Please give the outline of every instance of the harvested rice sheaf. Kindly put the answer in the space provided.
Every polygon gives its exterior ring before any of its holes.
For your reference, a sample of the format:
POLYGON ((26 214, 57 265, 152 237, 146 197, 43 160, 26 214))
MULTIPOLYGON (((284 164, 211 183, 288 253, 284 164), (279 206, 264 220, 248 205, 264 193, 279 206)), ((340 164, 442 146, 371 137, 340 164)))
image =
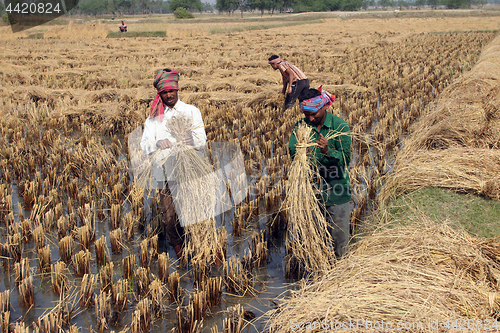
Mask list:
POLYGON ((217 232, 215 217, 216 205, 217 200, 216 187, 219 183, 205 149, 196 149, 184 143, 184 139, 193 135, 193 131, 196 127, 191 119, 181 116, 170 119, 167 125, 167 129, 178 142, 173 152, 173 162, 169 162, 172 167, 169 167, 169 185, 173 179, 176 185, 172 192, 180 222, 186 230, 186 244, 183 251, 184 260, 190 257, 194 260, 200 260, 209 264, 218 259, 222 259, 224 251, 223 247, 224 243, 221 239, 226 234, 217 232))
POLYGON ((302 121, 295 129, 295 133, 297 140, 296 152, 289 171, 286 197, 281 208, 286 212, 288 221, 287 234, 287 247, 291 250, 291 255, 300 261, 307 271, 318 273, 325 272, 331 267, 334 260, 333 250, 331 246, 332 240, 327 228, 327 221, 320 208, 316 195, 317 191, 311 181, 314 167, 311 163, 307 148, 317 144, 312 142, 311 136, 312 128, 302 121))
POLYGON ((499 289, 500 275, 500 238, 490 239, 475 238, 462 230, 456 230, 445 224, 440 225, 425 221, 418 224, 375 232, 359 241, 348 257, 339 261, 331 271, 295 292, 276 309, 269 312, 269 327, 272 332, 305 332, 307 324, 300 327, 297 323, 314 323, 330 325, 345 322, 354 322, 356 327, 349 332, 363 332, 369 329, 368 323, 387 323, 408 322, 421 323, 422 327, 413 327, 412 332, 429 331, 429 322, 437 320, 441 323, 472 319, 492 322, 500 309, 499 289))

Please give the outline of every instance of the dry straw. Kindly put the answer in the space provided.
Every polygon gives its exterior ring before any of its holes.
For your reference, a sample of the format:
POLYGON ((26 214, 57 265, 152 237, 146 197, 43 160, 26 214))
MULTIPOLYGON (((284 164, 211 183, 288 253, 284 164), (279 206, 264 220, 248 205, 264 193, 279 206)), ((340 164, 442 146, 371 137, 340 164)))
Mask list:
POLYGON ((11 304, 10 301, 10 291, 8 290, 5 291, 0 293, 0 312, 6 312, 10 311, 11 304))
POLYGON ((90 265, 91 254, 89 250, 82 250, 72 256, 73 267, 74 265, 75 271, 75 275, 79 276, 83 276, 86 274, 90 274, 91 272, 91 263, 90 265))
POLYGON ((55 293, 60 294, 66 291, 68 287, 68 281, 67 270, 65 262, 59 261, 52 265, 51 273, 51 277, 52 287, 55 293))
POLYGON ((142 298, 146 296, 147 295, 149 290, 149 286, 151 282, 151 278, 149 270, 149 268, 142 267, 138 267, 135 272, 136 287, 137 291, 138 298, 142 298))
POLYGON ((112 289, 113 279, 113 269, 114 265, 113 262, 110 262, 100 269, 99 273, 100 287, 102 291, 104 291, 108 292, 112 289))
POLYGON ((223 321, 223 332, 232 333, 241 333, 245 327, 244 314, 244 310, 240 303, 228 308, 225 313, 225 317, 223 321))
POLYGON ((97 327, 99 332, 102 333, 108 328, 108 323, 111 312, 111 294, 106 292, 102 290, 98 297, 94 298, 95 313, 97 321, 97 327))
POLYGON ((167 129, 179 144, 175 149, 175 160, 169 178, 175 180, 175 200, 181 208, 178 212, 180 222, 186 229, 186 243, 183 253, 185 261, 190 256, 194 259, 209 263, 215 262, 216 258, 221 259, 223 252, 216 227, 215 214, 215 208, 217 199, 215 190, 218 183, 218 179, 204 150, 200 152, 183 142, 185 138, 192 137, 192 131, 197 128, 188 117, 178 116, 168 122, 167 129))
POLYGON ((195 290, 195 291, 191 296, 190 294, 189 300, 191 307, 192 311, 191 316, 194 320, 201 321, 205 318, 208 309, 207 296, 206 292, 202 290, 195 290))
POLYGON ((429 110, 411 130, 413 135, 404 142, 404 148, 396 157, 394 172, 382 189, 379 199, 381 206, 392 197, 408 191, 431 186, 447 188, 460 192, 465 192, 483 195, 489 198, 500 200, 500 180, 498 176, 500 169, 498 147, 499 149, 500 121, 498 115, 500 87, 497 82, 500 78, 498 50, 500 38, 496 37, 483 52, 479 61, 472 70, 456 80, 441 93, 440 98, 434 107, 429 110))
MULTIPOLYGON (((365 319, 374 322, 407 322, 422 323, 422 328, 413 331, 428 331, 428 322, 434 320, 441 322, 464 319, 483 320, 493 317, 500 309, 499 287, 500 273, 498 263, 500 244, 500 239, 480 239, 473 237, 463 230, 455 230, 445 224, 438 225, 424 220, 414 225, 379 231, 362 239, 346 259, 340 261, 326 274, 313 283, 306 285, 284 301, 277 309, 270 312, 269 328, 274 332, 306 332, 306 325, 296 330, 292 329, 291 321, 312 323, 327 320, 327 324, 365 319)), ((366 331, 366 326, 351 330, 362 332, 366 331)))
POLYGON ((443 150, 417 151, 397 159, 397 168, 387 184, 383 187, 379 197, 380 202, 387 202, 391 196, 396 196, 408 191, 412 191, 431 186, 445 188, 461 192, 482 195, 489 198, 500 200, 500 151, 492 149, 474 149, 458 147, 443 150))
POLYGON ((128 281, 124 279, 119 279, 113 286, 112 291, 113 303, 118 313, 122 313, 127 307, 128 299, 128 281))
POLYGON ((182 333, 201 333, 203 328, 203 320, 199 321, 194 319, 194 311, 193 304, 189 303, 187 307, 177 307, 176 311, 177 327, 177 332, 182 333))
POLYGON ((13 327, 13 332, 16 333, 28 333, 30 332, 29 327, 26 327, 24 322, 16 322, 14 326, 13 327))
POLYGON ((252 295, 255 294, 254 283, 254 278, 250 272, 244 269, 240 260, 236 257, 232 256, 225 262, 224 267, 224 280, 226 287, 226 291, 230 293, 235 293, 241 295, 245 295, 248 293, 252 295))
POLYGON ((122 264, 123 278, 127 280, 131 279, 133 277, 134 273, 135 259, 135 255, 132 254, 122 259, 122 264))
POLYGON ((144 298, 137 303, 136 308, 132 316, 131 330, 133 333, 140 332, 148 332, 150 328, 152 321, 151 307, 152 301, 148 298, 144 298))
POLYGON ((211 307, 220 304, 222 300, 222 288, 223 284, 222 281, 222 277, 209 277, 203 281, 200 289, 205 291, 207 295, 207 303, 209 307, 211 307))
POLYGON ((4 312, 0 312, 0 328, 2 331, 3 332, 9 332, 10 315, 10 311, 6 311, 4 312))
POLYGON ((16 262, 14 266, 15 280, 17 285, 19 285, 23 279, 27 278, 31 275, 31 271, 28 260, 23 258, 20 262, 16 262))
POLYGON ((265 231, 261 230, 260 234, 256 232, 251 238, 251 243, 249 240, 249 245, 251 249, 251 254, 253 262, 252 261, 252 266, 261 267, 266 265, 268 260, 267 246, 266 235, 265 231))
POLYGON ((72 257, 73 245, 74 241, 72 237, 70 236, 65 236, 59 240, 59 251, 60 257, 64 262, 68 262, 70 261, 72 257))
POLYGON ((140 266, 147 268, 149 267, 150 263, 151 257, 149 249, 149 239, 145 239, 139 243, 139 258, 140 266))
POLYGON ((168 283, 169 297, 170 301, 175 302, 178 304, 182 304, 182 294, 183 292, 181 287, 180 286, 180 279, 179 275, 177 271, 176 271, 169 275, 168 279, 168 283))
POLYGON ((10 235, 8 237, 8 245, 10 256, 15 262, 19 262, 21 259, 22 253, 22 249, 21 234, 18 232, 14 233, 16 234, 10 235))
POLYGON ((85 274, 82 279, 80 290, 80 306, 85 307, 90 307, 92 304, 94 296, 94 292, 97 284, 97 279, 98 279, 97 275, 91 274, 85 274))
POLYGON ((154 279, 151 283, 149 287, 149 296, 151 300, 151 313, 153 318, 163 318, 163 304, 167 290, 165 286, 159 279, 154 279))
POLYGON ((225 244, 219 239, 221 235, 216 229, 215 213, 217 198, 215 189, 219 183, 216 175, 204 149, 198 150, 189 145, 184 143, 185 139, 193 136, 193 130, 198 129, 197 125, 193 125, 192 119, 182 115, 178 115, 167 122, 167 130, 176 139, 172 153, 164 158, 160 158, 162 151, 158 151, 148 160, 138 167, 142 170, 136 180, 136 185, 145 188, 152 185, 154 166, 158 163, 165 166, 169 183, 173 185, 171 189, 176 204, 178 217, 181 224, 185 228, 186 238, 182 261, 186 262, 190 257, 209 263, 222 259, 224 251, 221 247, 225 244))
POLYGON ((10 309, 11 305, 10 300, 10 292, 11 291, 7 290, 5 291, 0 293, 0 331, 3 332, 8 332, 9 330, 10 316, 10 309))
POLYGON ((52 272, 51 271, 50 258, 51 250, 50 252, 50 247, 51 246, 47 245, 46 246, 42 248, 37 251, 38 258, 40 271, 43 274, 52 272))
POLYGON ((316 145, 312 140, 312 128, 304 122, 300 122, 295 129, 295 135, 297 139, 296 152, 289 171, 286 196, 282 208, 286 212, 288 221, 287 234, 287 246, 290 250, 293 257, 297 258, 307 271, 318 273, 326 272, 333 265, 334 257, 331 245, 332 241, 325 216, 321 211, 319 201, 316 196, 317 190, 312 183, 314 165, 311 165, 311 158, 308 152, 308 148, 316 145))
POLYGON ((159 271, 158 272, 158 276, 160 281, 165 284, 168 283, 169 275, 169 257, 168 253, 163 252, 159 255, 158 260, 158 267, 159 271))
POLYGON ((34 305, 34 293, 33 276, 30 275, 22 280, 19 285, 18 287, 19 295, 20 295, 23 306, 29 307, 33 305, 34 305))
POLYGON ((101 266, 105 264, 108 261, 107 256, 107 247, 106 236, 104 235, 95 241, 95 247, 96 261, 97 265, 101 266))
POLYGON ((123 242, 123 232, 121 228, 117 228, 119 229, 112 230, 110 233, 110 237, 111 249, 112 254, 121 254, 125 245, 123 242))

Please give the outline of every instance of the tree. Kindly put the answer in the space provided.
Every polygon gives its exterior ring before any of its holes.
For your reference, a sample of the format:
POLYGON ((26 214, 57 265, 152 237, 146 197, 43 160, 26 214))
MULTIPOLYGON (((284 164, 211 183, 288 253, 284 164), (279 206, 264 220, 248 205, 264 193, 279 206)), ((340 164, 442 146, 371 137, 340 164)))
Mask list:
POLYGON ((79 8, 84 14, 89 15, 93 15, 95 16, 99 14, 103 14, 106 10, 107 2, 106 2, 99 0, 88 0, 84 1, 79 2, 79 8))
POLYGON ((140 8, 141 13, 143 14, 148 13, 150 12, 151 4, 151 0, 138 0, 138 4, 140 8))
POLYGON ((341 0, 340 9, 344 11, 353 11, 357 10, 362 7, 363 3, 363 0, 341 0))
POLYGON ((427 0, 428 5, 433 6, 431 7, 435 8, 440 4, 439 0, 427 0))
POLYGON ((378 2, 380 6, 381 6, 385 9, 387 7, 393 6, 394 4, 393 0, 379 0, 379 2, 378 2))
POLYGON ((117 12, 122 13, 130 13, 131 11, 132 4, 130 0, 114 0, 116 5, 117 11, 117 12))
POLYGON ((170 12, 169 7, 169 3, 165 1, 161 0, 153 1, 153 2, 151 6, 151 11, 155 13, 165 13, 170 12))
POLYGON ((265 10, 270 10, 271 8, 271 1, 269 0, 251 0, 249 1, 251 9, 256 9, 260 11, 261 12, 261 16, 263 15, 265 10))
POLYGON ((203 9, 203 5, 202 5, 200 0, 170 0, 169 5, 169 11, 174 12, 178 7, 182 7, 190 11, 197 11, 201 12, 203 9))
POLYGON ((397 5, 399 8, 399 10, 402 10, 402 7, 407 6, 408 6, 408 5, 405 0, 397 0, 397 5))
POLYGON ((191 13, 186 9, 182 7, 178 7, 174 12, 174 14, 175 18, 179 19, 194 18, 194 15, 191 13))
POLYGON ((211 3, 205 2, 203 4, 202 2, 203 8, 203 10, 206 12, 212 12, 214 11, 214 7, 211 3))
POLYGON ((116 4, 114 0, 107 0, 107 5, 106 7, 107 11, 111 13, 115 13, 117 8, 116 4))
POLYGON ((221 12, 226 12, 229 14, 233 12, 237 9, 238 9, 240 5, 240 1, 238 0, 216 0, 216 8, 221 12))
POLYGON ((422 7, 426 5, 426 0, 415 0, 415 3, 414 3, 417 8, 418 8, 422 7))
POLYGON ((243 11, 250 9, 251 9, 251 1, 249 0, 239 0, 239 7, 242 19, 243 17, 243 11))

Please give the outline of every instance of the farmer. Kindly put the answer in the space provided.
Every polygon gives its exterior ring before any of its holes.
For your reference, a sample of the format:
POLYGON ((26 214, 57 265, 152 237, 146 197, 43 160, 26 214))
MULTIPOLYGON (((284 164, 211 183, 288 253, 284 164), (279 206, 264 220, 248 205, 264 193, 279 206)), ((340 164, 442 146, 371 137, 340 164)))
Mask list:
POLYGON ((120 32, 127 32, 127 26, 125 22, 124 21, 123 19, 121 22, 121 25, 119 26, 120 32))
MULTIPOLYGON (((193 105, 189 105, 179 100, 178 95, 178 87, 179 73, 173 69, 162 69, 157 72, 153 84, 157 91, 157 94, 152 105, 150 115, 146 120, 144 125, 144 129, 141 141, 141 147, 148 155, 160 150, 161 156, 168 156, 172 150, 173 144, 177 141, 173 137, 167 130, 167 121, 176 116, 184 116, 192 120, 194 129, 191 134, 184 139, 184 143, 196 147, 203 147, 206 143, 206 135, 203 120, 200 110, 193 105)), ((168 242, 173 248, 179 259, 182 254, 182 248, 184 240, 184 231, 179 222, 175 209, 173 199, 161 166, 157 166, 153 171, 153 173, 160 189, 160 203, 162 215, 161 220, 165 227, 168 242)))
POLYGON ((285 61, 280 59, 278 55, 272 55, 268 60, 268 65, 269 63, 274 70, 280 69, 279 70, 282 76, 283 86, 282 93, 286 95, 284 108, 288 109, 293 107, 297 98, 301 92, 305 89, 309 88, 309 81, 307 77, 300 69, 293 65, 285 61))
MULTIPOLYGON (((304 115, 303 121, 313 128, 312 135, 317 147, 312 147, 312 159, 317 165, 320 177, 317 183, 317 187, 320 191, 319 198, 325 213, 331 235, 334 242, 335 257, 340 258, 347 252, 349 240, 350 213, 352 208, 350 202, 351 196, 350 179, 349 181, 350 148, 351 144, 350 129, 347 123, 339 117, 327 112, 328 108, 336 98, 325 91, 321 91, 321 86, 319 90, 306 88, 299 96, 299 105, 304 115), (329 139, 325 138, 332 133, 339 134, 329 139)), ((289 142, 289 149, 292 159, 295 153, 297 141, 293 130, 289 142)))

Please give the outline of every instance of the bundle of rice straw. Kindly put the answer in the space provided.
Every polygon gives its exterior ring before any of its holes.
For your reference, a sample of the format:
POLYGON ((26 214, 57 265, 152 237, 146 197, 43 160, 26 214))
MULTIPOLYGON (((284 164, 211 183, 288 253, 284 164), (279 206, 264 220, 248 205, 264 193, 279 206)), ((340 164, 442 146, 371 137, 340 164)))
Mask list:
POLYGON ((490 329, 496 325, 495 319, 500 309, 499 286, 500 278, 500 238, 490 239, 475 238, 463 230, 455 230, 445 224, 438 225, 425 219, 410 226, 382 230, 362 239, 348 257, 338 262, 332 270, 314 282, 293 293, 291 298, 284 300, 280 307, 267 313, 269 317, 268 325, 271 332, 305 332, 324 330, 332 331, 336 330, 354 332, 377 331, 445 332, 462 331, 472 332, 481 331, 488 325, 490 329))
POLYGON ((408 191, 412 191, 427 187, 436 187, 445 188, 459 192, 465 192, 480 195, 493 199, 500 200, 500 151, 496 149, 472 149, 464 147, 451 147, 443 150, 418 150, 410 154, 405 154, 396 158, 396 172, 392 174, 388 182, 383 186, 379 195, 379 200, 381 204, 388 202, 391 197, 400 195, 408 191))
POLYGON ((196 149, 189 145, 184 143, 184 139, 192 135, 193 125, 191 120, 182 115, 171 119, 167 124, 167 129, 177 141, 171 154, 164 160, 165 164, 169 185, 181 225, 185 228, 186 240, 183 253, 185 263, 190 256, 193 260, 201 260, 207 264, 212 262, 223 254, 224 238, 224 233, 217 232, 215 217, 217 198, 216 188, 219 184, 218 178, 209 159, 206 149, 196 149))
POLYGON ((143 133, 143 127, 139 126, 128 135, 128 153, 130 161, 130 169, 133 174, 135 186, 148 190, 158 189, 158 183, 154 175, 153 171, 161 158, 162 154, 162 150, 160 148, 151 154, 146 154, 140 145, 143 133))
POLYGON ((286 187, 286 197, 282 206, 287 215, 288 222, 286 243, 291 255, 300 261, 306 271, 313 273, 322 273, 330 269, 334 261, 334 253, 332 245, 332 239, 329 232, 326 219, 320 208, 318 199, 315 195, 317 191, 312 183, 314 166, 308 153, 308 147, 317 146, 312 140, 312 127, 301 121, 294 130, 297 140, 296 153, 289 169, 288 180, 286 187))

